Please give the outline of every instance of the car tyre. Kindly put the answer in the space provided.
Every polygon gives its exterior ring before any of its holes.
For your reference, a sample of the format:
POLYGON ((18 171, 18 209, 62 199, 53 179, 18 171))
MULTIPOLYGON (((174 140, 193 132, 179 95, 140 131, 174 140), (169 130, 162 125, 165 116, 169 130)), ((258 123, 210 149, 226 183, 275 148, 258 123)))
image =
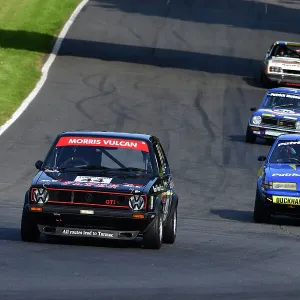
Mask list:
POLYGON ((246 135, 245 139, 246 143, 255 143, 256 139, 256 136, 252 133, 250 128, 248 124, 247 128, 246 135))
POLYGON ((162 245, 163 237, 163 227, 162 214, 159 213, 156 217, 151 225, 151 226, 143 236, 143 240, 144 248, 149 249, 160 249, 162 245))
POLYGON ((177 206, 172 215, 164 228, 163 235, 163 242, 168 244, 172 244, 174 243, 176 239, 177 227, 177 206))
POLYGON ((267 223, 269 219, 270 215, 267 213, 259 196, 257 190, 256 194, 254 210, 253 218, 255 223, 267 223))
POLYGON ((36 222, 33 221, 28 212, 29 211, 23 210, 21 224, 21 239, 26 242, 38 242, 38 241, 40 237, 40 232, 36 223, 36 222))
POLYGON ((262 87, 267 88, 271 88, 273 86, 272 82, 268 79, 264 72, 261 72, 260 77, 260 83, 262 87))

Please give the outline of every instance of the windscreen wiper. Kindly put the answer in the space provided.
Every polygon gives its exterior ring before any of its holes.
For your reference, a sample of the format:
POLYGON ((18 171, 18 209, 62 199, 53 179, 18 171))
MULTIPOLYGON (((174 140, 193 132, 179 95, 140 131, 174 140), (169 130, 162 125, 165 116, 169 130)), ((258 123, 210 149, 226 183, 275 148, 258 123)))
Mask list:
POLYGON ((125 167, 127 168, 119 168, 114 170, 122 171, 137 172, 146 172, 146 171, 145 169, 137 168, 129 167, 125 167))
POLYGON ((293 103, 289 103, 291 104, 285 104, 281 105, 273 106, 273 108, 278 108, 282 107, 293 106, 293 103))
POLYGON ((98 165, 79 165, 75 167, 78 169, 91 170, 95 170, 108 171, 113 170, 113 169, 106 167, 98 165))
POLYGON ((43 171, 46 172, 48 171, 55 172, 67 171, 70 172, 78 171, 78 168, 74 167, 58 167, 56 168, 44 168, 43 171))

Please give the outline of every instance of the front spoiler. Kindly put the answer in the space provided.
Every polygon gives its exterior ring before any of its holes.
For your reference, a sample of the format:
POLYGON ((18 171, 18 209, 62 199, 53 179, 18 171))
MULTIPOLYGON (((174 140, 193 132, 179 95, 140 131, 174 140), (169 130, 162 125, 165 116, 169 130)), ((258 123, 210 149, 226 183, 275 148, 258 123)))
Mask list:
MULTIPOLYGON (((273 196, 274 195, 261 193, 260 197, 263 202, 264 210, 265 210, 269 213, 267 214, 275 215, 292 216, 297 217, 295 218, 300 217, 300 205, 290 204, 278 204, 273 202, 273 196)), ((296 197, 298 198, 299 196, 294 195, 292 196, 286 196, 287 197, 296 197)), ((282 196, 282 197, 286 197, 284 196, 282 196)))
POLYGON ((40 232, 46 235, 62 236, 71 237, 75 237, 98 238, 103 239, 124 240, 131 240, 135 239, 138 235, 140 231, 117 231, 113 230, 91 229, 61 227, 38 225, 38 228, 40 232))
POLYGON ((300 85, 300 76, 296 76, 285 74, 266 74, 266 76, 270 81, 275 82, 279 84, 293 84, 300 85))
POLYGON ((290 130, 283 128, 264 126, 249 124, 252 134, 253 134, 258 137, 266 139, 275 139, 279 136, 283 134, 299 134, 299 131, 294 130, 290 130))
POLYGON ((95 208, 77 207, 73 207, 53 205, 34 205, 26 206, 26 208, 32 221, 37 224, 41 233, 49 235, 68 236, 89 237, 115 239, 133 239, 140 234, 144 234, 148 229, 156 218, 157 214, 155 211, 151 212, 135 212, 128 210, 95 208), (43 209, 39 211, 32 211, 32 209, 41 208, 43 209))

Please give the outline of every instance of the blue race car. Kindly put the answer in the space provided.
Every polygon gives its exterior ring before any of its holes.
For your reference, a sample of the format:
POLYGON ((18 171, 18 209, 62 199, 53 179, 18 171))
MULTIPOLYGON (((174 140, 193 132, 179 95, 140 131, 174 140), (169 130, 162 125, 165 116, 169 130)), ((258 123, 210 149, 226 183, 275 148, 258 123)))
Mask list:
POLYGON ((300 133, 300 89, 288 88, 275 88, 267 91, 258 109, 253 107, 249 110, 253 112, 248 122, 245 139, 247 143, 254 143, 258 137, 261 138, 273 141, 280 135, 290 133, 300 133))
POLYGON ((267 222, 271 215, 282 215, 300 217, 300 134, 286 134, 277 138, 270 150, 267 157, 259 155, 258 160, 264 162, 258 173, 256 194, 254 210, 254 222, 261 223, 267 222))

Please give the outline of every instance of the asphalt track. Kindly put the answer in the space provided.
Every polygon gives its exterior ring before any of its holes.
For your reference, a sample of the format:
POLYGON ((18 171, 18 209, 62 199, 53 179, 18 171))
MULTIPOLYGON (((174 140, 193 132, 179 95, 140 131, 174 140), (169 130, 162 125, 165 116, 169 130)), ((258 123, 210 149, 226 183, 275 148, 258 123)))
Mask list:
MULTIPOLYGON (((258 104, 265 91, 257 86, 257 70, 266 50, 274 40, 299 40, 299 4, 295 1, 197 0, 159 0, 92 0, 84 9, 69 32, 58 57, 52 67, 46 84, 27 110, 1 137, 0 161, 0 299, 52 299, 202 299, 299 299, 300 288, 298 283, 300 251, 298 222, 278 220, 271 224, 259 225, 252 222, 256 174, 260 164, 255 157, 268 152, 270 146, 263 144, 251 145, 243 143, 249 108, 258 104), (59 131, 78 129, 104 130, 149 133, 159 136, 167 150, 180 200, 178 237, 176 243, 156 251, 141 249, 139 242, 128 244, 65 240, 43 240, 36 245, 20 242, 19 229, 24 193, 35 173, 34 162, 43 157, 59 131)), ((37 34, 31 31, 26 36, 34 41, 37 34)), ((28 51, 40 51, 33 43, 28 51)), ((20 42, 19 47, 26 47, 20 42)))

